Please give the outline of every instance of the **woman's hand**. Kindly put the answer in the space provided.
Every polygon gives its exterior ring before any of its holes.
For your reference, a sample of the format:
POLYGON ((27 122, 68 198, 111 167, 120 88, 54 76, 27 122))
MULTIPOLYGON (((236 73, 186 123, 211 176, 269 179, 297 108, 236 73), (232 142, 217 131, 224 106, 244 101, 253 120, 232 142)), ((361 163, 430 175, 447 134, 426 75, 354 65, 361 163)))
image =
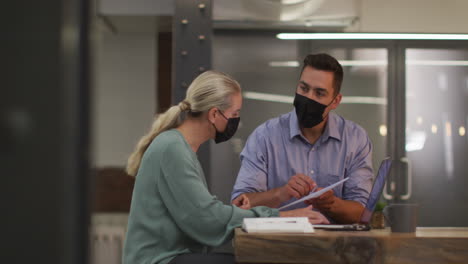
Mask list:
POLYGON ((250 201, 248 197, 244 194, 242 194, 233 200, 232 204, 242 209, 243 209, 247 210, 251 208, 250 201))
POLYGON ((280 217, 308 217, 310 223, 315 224, 330 224, 330 223, 326 217, 319 212, 315 211, 312 210, 313 206, 309 206, 305 208, 304 208, 280 212, 280 217))

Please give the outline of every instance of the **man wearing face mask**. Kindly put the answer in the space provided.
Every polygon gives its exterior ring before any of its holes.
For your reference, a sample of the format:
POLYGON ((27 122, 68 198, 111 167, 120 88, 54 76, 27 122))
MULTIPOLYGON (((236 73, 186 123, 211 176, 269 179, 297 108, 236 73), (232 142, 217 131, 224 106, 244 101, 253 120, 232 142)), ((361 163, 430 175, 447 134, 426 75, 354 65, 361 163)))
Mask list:
POLYGON ((372 183, 373 172, 371 159, 372 153, 372 145, 364 129, 358 125, 339 116, 330 111, 337 108, 342 98, 340 91, 343 75, 342 67, 336 59, 327 54, 316 54, 305 57, 300 79, 297 86, 294 101, 294 110, 279 117, 270 120, 259 126, 249 137, 241 154, 241 167, 232 194, 233 203, 238 205, 242 193, 248 197, 252 206, 264 205, 272 207, 278 207, 305 196, 314 190, 319 190, 344 178, 350 178, 345 183, 318 197, 290 208, 306 207, 308 203, 337 223, 358 223, 368 198, 372 183))

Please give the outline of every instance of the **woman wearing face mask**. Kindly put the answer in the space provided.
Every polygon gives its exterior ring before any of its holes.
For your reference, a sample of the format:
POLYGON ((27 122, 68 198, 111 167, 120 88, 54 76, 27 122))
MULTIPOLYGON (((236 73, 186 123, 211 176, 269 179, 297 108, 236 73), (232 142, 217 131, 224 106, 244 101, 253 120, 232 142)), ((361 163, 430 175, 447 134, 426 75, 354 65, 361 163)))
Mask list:
POLYGON ((233 137, 239 123, 242 100, 240 85, 227 75, 209 70, 197 77, 188 88, 186 98, 157 117, 149 133, 142 137, 128 161, 127 172, 136 177, 123 256, 123 263, 234 263, 234 256, 226 254, 207 254, 207 246, 218 246, 232 237, 234 228, 240 226, 244 217, 304 216, 316 223, 327 223, 326 217, 308 208, 283 212, 264 206, 251 208, 246 195, 238 207, 231 205, 225 205, 209 193, 204 175, 196 154, 201 144, 212 138, 217 144, 233 137))

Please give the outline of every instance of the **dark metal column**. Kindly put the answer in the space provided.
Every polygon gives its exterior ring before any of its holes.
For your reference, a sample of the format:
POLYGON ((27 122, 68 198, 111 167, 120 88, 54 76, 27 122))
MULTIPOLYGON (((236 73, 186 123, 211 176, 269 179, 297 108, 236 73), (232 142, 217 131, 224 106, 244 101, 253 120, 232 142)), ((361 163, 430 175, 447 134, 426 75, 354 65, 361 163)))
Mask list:
POLYGON ((4 13, 1 20, 4 27, 0 54, 2 69, 2 78, 0 102, 0 161, 2 180, 0 186, 2 241, 1 258, 3 263, 87 263, 89 211, 88 203, 89 199, 89 100, 90 72, 88 60, 89 48, 89 22, 90 8, 88 0, 52 0, 48 1, 11 1, 2 6, 4 13))
POLYGON ((395 193, 394 202, 402 202, 401 196, 402 197, 407 187, 407 172, 408 172, 406 164, 402 160, 402 158, 406 157, 406 151, 405 147, 406 137, 406 53, 405 48, 400 45, 396 41, 396 65, 397 69, 396 74, 395 100, 395 104, 397 111, 395 111, 396 131, 394 160, 396 166, 394 167, 395 193))
MULTIPOLYGON (((185 98, 187 88, 192 81, 201 73, 211 68, 212 32, 212 0, 176 0, 173 24, 173 57, 172 88, 172 103, 175 104, 181 101, 185 98)), ((210 179, 210 141, 201 146, 198 152, 198 156, 209 184, 210 179)))
POLYGON ((193 1, 195 0, 176 0, 176 6, 173 23, 173 42, 174 46, 173 53, 173 74, 172 101, 174 104, 179 102, 185 98, 185 94, 189 84, 201 73, 211 68, 212 15, 212 7, 211 0, 193 1))

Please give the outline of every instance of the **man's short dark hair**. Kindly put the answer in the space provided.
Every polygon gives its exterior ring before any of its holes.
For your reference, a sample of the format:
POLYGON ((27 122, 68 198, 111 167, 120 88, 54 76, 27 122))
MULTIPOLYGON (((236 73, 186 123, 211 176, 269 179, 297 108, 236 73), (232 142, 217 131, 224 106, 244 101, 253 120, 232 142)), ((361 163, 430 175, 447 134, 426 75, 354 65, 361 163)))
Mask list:
POLYGON ((336 96, 340 91, 343 78, 343 69, 340 63, 333 57, 327 54, 323 53, 318 54, 310 54, 305 57, 304 62, 301 73, 303 72, 304 68, 308 66, 318 70, 326 71, 334 73, 333 84, 334 90, 336 96))

